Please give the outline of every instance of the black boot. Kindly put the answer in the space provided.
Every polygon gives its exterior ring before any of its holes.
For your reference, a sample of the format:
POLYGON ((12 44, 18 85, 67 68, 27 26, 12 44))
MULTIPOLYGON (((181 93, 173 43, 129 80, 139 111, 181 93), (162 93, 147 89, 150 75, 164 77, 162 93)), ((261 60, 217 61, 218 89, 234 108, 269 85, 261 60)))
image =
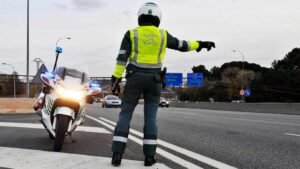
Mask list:
POLYGON ((121 163, 122 157, 122 153, 113 153, 112 161, 111 164, 115 166, 119 166, 121 163))
POLYGON ((154 157, 155 156, 147 156, 145 157, 144 166, 151 166, 156 163, 156 161, 154 157))

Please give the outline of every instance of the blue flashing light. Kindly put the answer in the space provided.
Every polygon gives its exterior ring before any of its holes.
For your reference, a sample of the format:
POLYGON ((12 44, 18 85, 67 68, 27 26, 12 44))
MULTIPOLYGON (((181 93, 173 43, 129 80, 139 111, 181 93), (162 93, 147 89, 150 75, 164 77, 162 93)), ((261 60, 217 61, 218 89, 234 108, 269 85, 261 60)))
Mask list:
POLYGON ((91 82, 89 86, 93 88, 100 88, 100 84, 93 82, 92 83, 91 82))
POLYGON ((47 77, 55 78, 55 77, 54 73, 50 72, 45 72, 45 75, 49 76, 47 77))
POLYGON ((64 50, 60 47, 56 47, 56 52, 58 53, 62 53, 63 51, 64 50))

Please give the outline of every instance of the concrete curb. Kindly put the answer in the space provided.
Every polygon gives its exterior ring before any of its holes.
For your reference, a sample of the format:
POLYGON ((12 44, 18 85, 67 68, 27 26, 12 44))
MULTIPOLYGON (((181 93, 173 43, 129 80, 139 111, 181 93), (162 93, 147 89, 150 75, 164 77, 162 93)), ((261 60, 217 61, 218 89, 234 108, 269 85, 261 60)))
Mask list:
MULTIPOLYGON (((0 147, 0 161, 1 167, 8 168, 19 168, 42 169, 51 169, 55 168, 64 169, 96 169, 100 168, 109 169, 113 169, 117 168, 110 164, 111 159, 107 157, 94 156, 78 154, 74 154, 59 152, 52 152, 37 150, 24 149, 18 148, 0 147)), ((123 159, 120 168, 125 169, 168 169, 170 168, 161 163, 157 163, 151 167, 146 167, 143 165, 143 161, 139 161, 123 159)))
POLYGON ((32 109, 0 109, 0 114, 32 114, 36 112, 32 109))

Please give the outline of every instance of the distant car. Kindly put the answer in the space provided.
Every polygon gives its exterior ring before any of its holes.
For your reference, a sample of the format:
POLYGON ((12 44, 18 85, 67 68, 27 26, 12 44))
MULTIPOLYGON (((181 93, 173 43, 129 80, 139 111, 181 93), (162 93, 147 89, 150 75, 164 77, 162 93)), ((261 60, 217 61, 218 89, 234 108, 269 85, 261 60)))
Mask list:
POLYGON ((169 107, 169 103, 164 97, 160 97, 160 101, 159 106, 162 107, 167 107, 168 108, 169 107))
POLYGON ((118 96, 112 95, 108 95, 103 99, 102 104, 103 109, 105 107, 121 107, 121 100, 118 96))
POLYGON ((97 98, 99 97, 95 98, 94 97, 94 101, 98 103, 102 102, 101 101, 101 98, 97 98))
POLYGON ((245 101, 243 100, 232 100, 231 104, 232 103, 245 103, 245 101))

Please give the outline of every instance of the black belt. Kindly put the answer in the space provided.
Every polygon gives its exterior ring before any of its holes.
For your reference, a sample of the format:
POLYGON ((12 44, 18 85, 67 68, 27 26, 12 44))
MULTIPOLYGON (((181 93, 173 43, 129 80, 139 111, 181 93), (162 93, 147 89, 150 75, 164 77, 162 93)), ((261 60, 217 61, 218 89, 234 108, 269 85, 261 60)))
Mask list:
POLYGON ((148 68, 150 69, 144 68, 140 68, 134 65, 130 64, 129 63, 126 69, 126 71, 130 74, 134 73, 138 73, 153 74, 157 74, 159 75, 161 71, 161 69, 160 68, 152 69, 148 68))

